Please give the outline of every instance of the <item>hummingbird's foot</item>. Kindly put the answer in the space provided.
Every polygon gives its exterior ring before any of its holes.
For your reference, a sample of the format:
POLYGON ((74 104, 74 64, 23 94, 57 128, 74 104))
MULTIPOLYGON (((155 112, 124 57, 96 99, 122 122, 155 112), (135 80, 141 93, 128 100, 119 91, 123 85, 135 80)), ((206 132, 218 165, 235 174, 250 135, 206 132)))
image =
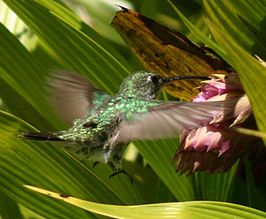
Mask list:
POLYGON ((107 162, 108 166, 110 166, 115 173, 115 166, 113 162, 109 161, 107 162))
POLYGON ((133 177, 126 172, 125 170, 121 169, 118 170, 110 175, 109 178, 110 179, 115 176, 122 173, 129 177, 129 178, 132 184, 133 182, 133 177))
POLYGON ((94 168, 100 163, 99 161, 95 161, 92 166, 94 170, 94 168))

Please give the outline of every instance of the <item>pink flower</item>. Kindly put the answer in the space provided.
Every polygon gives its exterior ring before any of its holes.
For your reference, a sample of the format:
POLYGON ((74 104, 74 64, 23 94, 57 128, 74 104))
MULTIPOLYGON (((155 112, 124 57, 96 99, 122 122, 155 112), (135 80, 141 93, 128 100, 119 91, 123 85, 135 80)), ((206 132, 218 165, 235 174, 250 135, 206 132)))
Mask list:
POLYGON ((230 101, 231 98, 239 97, 239 100, 234 109, 234 113, 228 113, 223 111, 223 108, 219 114, 219 117, 214 117, 212 121, 207 125, 194 129, 183 130, 180 136, 181 147, 176 153, 174 158, 176 162, 176 170, 183 172, 208 171, 209 172, 223 172, 229 169, 235 162, 246 150, 246 145, 251 142, 251 137, 244 136, 231 131, 229 127, 238 125, 244 122, 251 115, 251 107, 247 97, 244 93, 236 74, 232 74, 227 78, 222 75, 213 75, 211 79, 203 82, 204 84, 200 89, 201 91, 198 96, 193 99, 193 102, 218 101, 222 100, 226 101, 230 101))

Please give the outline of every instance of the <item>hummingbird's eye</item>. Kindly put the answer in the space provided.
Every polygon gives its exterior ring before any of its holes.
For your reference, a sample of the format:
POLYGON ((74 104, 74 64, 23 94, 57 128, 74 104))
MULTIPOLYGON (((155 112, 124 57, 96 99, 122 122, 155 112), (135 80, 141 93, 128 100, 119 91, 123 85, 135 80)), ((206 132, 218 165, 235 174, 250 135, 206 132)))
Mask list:
POLYGON ((151 76, 149 76, 148 79, 148 81, 150 81, 154 83, 155 84, 157 84, 159 80, 159 77, 155 75, 151 76))

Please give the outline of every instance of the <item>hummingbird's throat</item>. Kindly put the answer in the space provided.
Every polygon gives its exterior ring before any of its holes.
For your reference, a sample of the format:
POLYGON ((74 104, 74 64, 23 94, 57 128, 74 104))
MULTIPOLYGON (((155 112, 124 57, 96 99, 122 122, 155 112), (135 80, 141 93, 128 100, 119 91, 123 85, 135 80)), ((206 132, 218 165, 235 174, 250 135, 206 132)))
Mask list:
POLYGON ((211 78, 207 76, 197 76, 187 75, 183 75, 181 76, 176 76, 163 78, 163 82, 166 83, 168 83, 179 80, 208 80, 211 78))

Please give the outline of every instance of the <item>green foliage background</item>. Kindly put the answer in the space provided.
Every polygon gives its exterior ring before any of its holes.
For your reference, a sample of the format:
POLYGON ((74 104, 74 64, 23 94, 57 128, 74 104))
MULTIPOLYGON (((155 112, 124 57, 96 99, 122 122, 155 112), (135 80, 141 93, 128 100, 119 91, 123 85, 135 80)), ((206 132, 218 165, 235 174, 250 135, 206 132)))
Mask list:
MULTIPOLYGON (((178 144, 178 140, 168 140, 141 142, 134 143, 149 166, 133 160, 132 156, 123 163, 136 180, 132 185, 126 176, 121 175, 109 180, 111 169, 103 164, 93 170, 90 162, 78 160, 63 151, 54 144, 24 141, 17 138, 17 132, 24 130, 35 130, 48 131, 61 129, 66 127, 56 116, 46 100, 45 82, 50 70, 60 68, 71 69, 85 76, 97 86, 111 94, 115 93, 124 77, 133 71, 142 69, 119 37, 109 25, 116 10, 112 3, 105 1, 87 1, 19 0, 5 0, 0 2, 1 21, 0 28, 0 96, 2 101, 0 116, 0 211, 2 218, 94 218, 103 215, 122 218, 161 217, 197 218, 203 215, 210 218, 232 218, 233 216, 241 218, 265 218, 265 186, 256 184, 247 163, 245 180, 238 177, 236 165, 228 173, 210 175, 203 172, 187 176, 176 174, 171 164, 172 158, 178 144), (74 199, 73 205, 30 191, 25 184, 68 195, 91 202, 82 202, 74 199), (163 203, 159 205, 126 207, 114 205, 133 205, 147 203, 163 203), (90 26, 83 22, 79 16, 74 13, 83 9, 83 19, 90 21, 90 26), (210 201, 234 202, 243 206, 210 201), (207 200, 210 202, 184 202, 194 200, 207 200), (98 205, 93 202, 110 205, 98 205), (17 16, 11 13, 10 8, 17 16)), ((198 1, 176 1, 144 0, 137 3, 128 1, 127 4, 143 14, 177 29, 188 36, 193 42, 206 45, 214 50, 237 71, 251 102, 258 127, 262 131, 266 131, 266 96, 262 95, 266 89, 266 67, 254 58, 254 54, 266 60, 265 30, 266 0, 258 0, 255 4, 253 0, 217 1, 208 0, 198 1)))

